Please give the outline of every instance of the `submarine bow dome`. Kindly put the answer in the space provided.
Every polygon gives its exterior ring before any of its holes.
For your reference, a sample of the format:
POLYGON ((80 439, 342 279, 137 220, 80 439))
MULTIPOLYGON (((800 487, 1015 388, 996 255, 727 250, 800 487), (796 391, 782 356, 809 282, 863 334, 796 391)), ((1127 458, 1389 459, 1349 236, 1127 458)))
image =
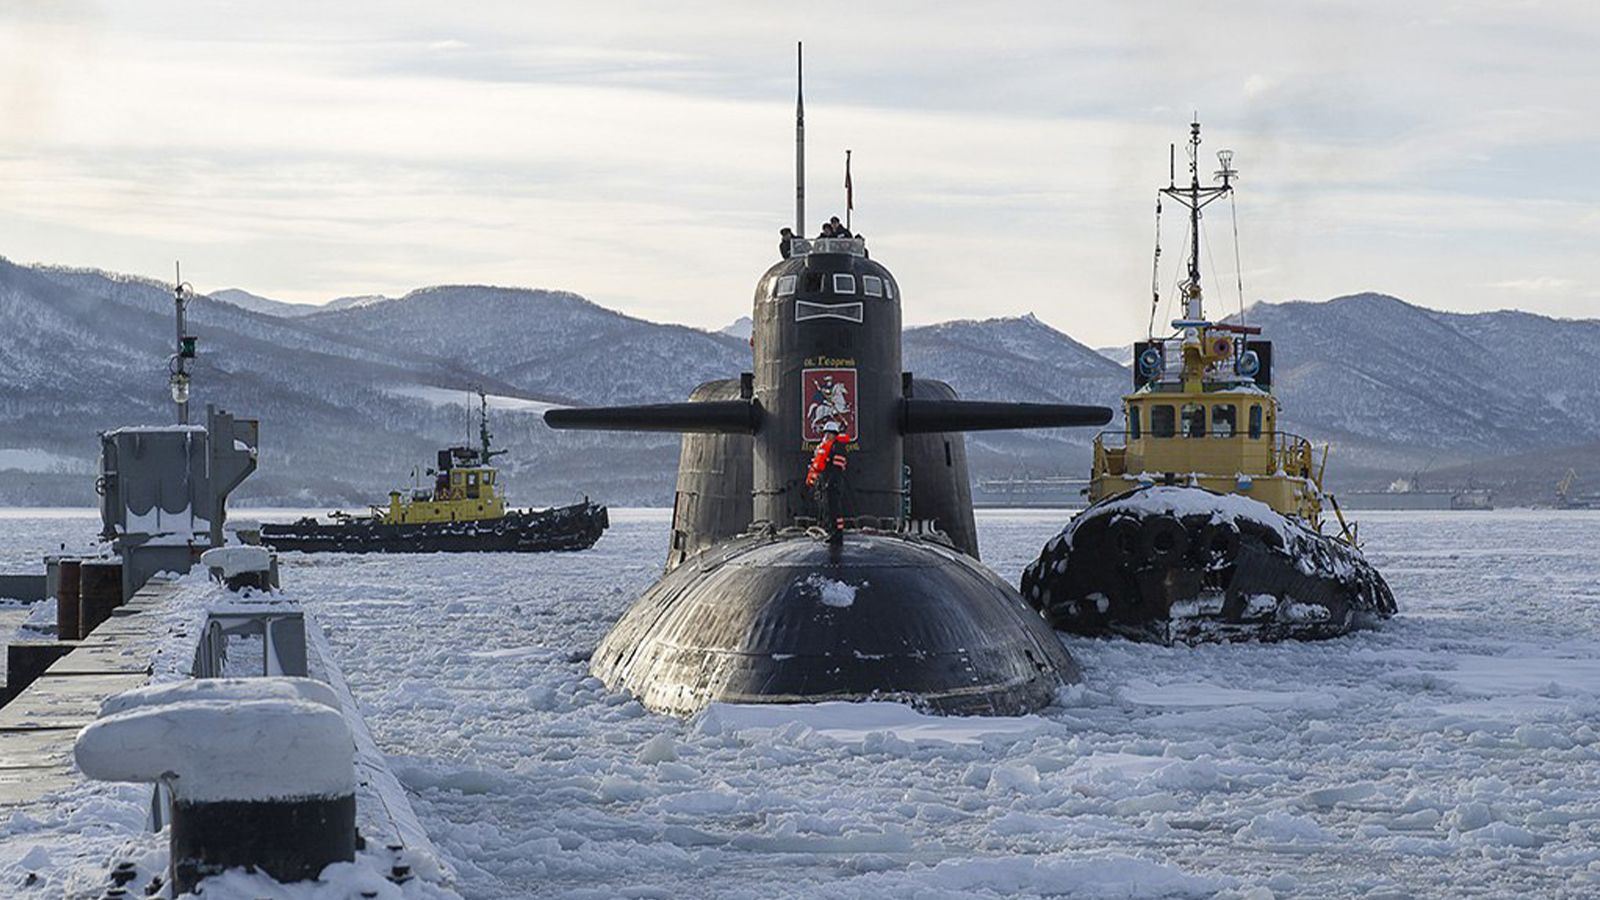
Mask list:
POLYGON ((649 709, 675 715, 693 714, 713 702, 759 703, 894 700, 946 714, 1017 715, 1050 704, 1063 684, 1078 681, 1078 669, 1050 628, 1008 584, 968 555, 942 544, 903 536, 852 532, 837 546, 805 534, 746 536, 724 543, 677 566, 632 605, 592 655, 591 670, 609 689, 630 691, 649 709))

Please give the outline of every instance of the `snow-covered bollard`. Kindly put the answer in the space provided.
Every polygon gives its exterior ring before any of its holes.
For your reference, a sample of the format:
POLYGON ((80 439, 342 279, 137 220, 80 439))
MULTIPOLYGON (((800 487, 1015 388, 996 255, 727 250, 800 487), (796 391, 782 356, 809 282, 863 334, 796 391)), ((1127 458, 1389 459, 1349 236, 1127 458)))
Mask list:
POLYGON ((138 689, 107 700, 100 718, 80 732, 74 753, 84 775, 97 780, 162 783, 171 793, 171 876, 175 894, 193 889, 202 879, 230 868, 253 867, 284 883, 314 879, 331 863, 355 859, 354 738, 327 686, 307 679, 255 678, 247 679, 208 679, 138 689))
POLYGON ((251 545, 232 545, 207 549, 200 557, 201 564, 206 566, 213 579, 236 591, 248 587, 264 590, 271 590, 277 587, 277 568, 275 555, 265 547, 251 545))

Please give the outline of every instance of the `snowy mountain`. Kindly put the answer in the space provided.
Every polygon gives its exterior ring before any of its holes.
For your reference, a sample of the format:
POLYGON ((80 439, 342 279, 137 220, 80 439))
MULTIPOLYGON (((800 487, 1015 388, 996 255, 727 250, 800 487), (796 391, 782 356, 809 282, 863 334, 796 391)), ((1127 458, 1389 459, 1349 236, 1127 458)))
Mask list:
POLYGON ((384 347, 394 359, 415 356, 469 359, 474 369, 522 390, 578 403, 632 403, 682 399, 698 384, 714 378, 734 377, 751 366, 750 348, 743 340, 682 326, 652 323, 615 312, 567 292, 479 286, 438 286, 418 290, 388 302, 317 314, 305 320, 312 326, 384 347))
MULTIPOLYGON (((636 403, 681 400, 701 380, 734 376, 751 366, 746 338, 632 318, 565 292, 474 286, 437 286, 396 297, 293 317, 244 309, 237 293, 197 298, 190 308, 191 330, 199 336, 194 405, 210 402, 263 421, 263 463, 240 499, 319 506, 379 500, 439 447, 465 439, 464 389, 478 383, 495 396, 493 426, 504 446, 514 502, 558 502, 585 493, 616 503, 668 503, 678 451, 675 436, 552 432, 536 416, 543 403, 636 403)), ((1493 458, 1519 453, 1514 467, 1530 486, 1544 483, 1547 469, 1572 463, 1554 449, 1600 443, 1600 386, 1586 374, 1600 369, 1600 321, 1551 319, 1514 311, 1468 315, 1430 311, 1384 295, 1364 294, 1328 301, 1256 305, 1246 315, 1276 342, 1277 383, 1287 429, 1335 446, 1330 475, 1335 486, 1381 486, 1416 469, 1473 469, 1479 482, 1498 483, 1493 458)), ((89 503, 96 431, 112 425, 170 421, 165 375, 172 336, 170 291, 163 283, 88 270, 18 266, 0 259, 0 385, 0 502, 89 503)), ((1116 405, 1132 382, 1127 368, 1031 316, 912 327, 905 332, 905 368, 950 382, 966 398, 1116 405)), ((1084 474, 1092 429, 1043 432, 990 432, 968 438, 974 474, 1084 474)), ((1587 470, 1577 454, 1580 477, 1600 482, 1600 461, 1587 470)))
POLYGON ((232 304, 241 308, 266 315, 289 317, 297 317, 307 315, 317 311, 321 308, 313 304, 292 303, 268 298, 239 289, 230 288, 211 292, 208 296, 212 299, 232 304))
POLYGON ((335 298, 318 307, 314 307, 312 311, 330 311, 372 306, 386 302, 393 299, 384 295, 374 294, 367 294, 335 298))
MULTIPOLYGON (((1029 314, 1022 317, 955 321, 905 330, 903 365, 911 372, 949 382, 965 398, 1117 406, 1117 398, 1129 388, 1129 371, 1029 314)), ((986 432, 967 436, 970 461, 976 473, 986 475, 1031 473, 1081 475, 1088 470, 1094 429, 1063 429, 1040 431, 986 432)))
POLYGON ((1248 324, 1261 326, 1275 343, 1276 389, 1284 404, 1283 422, 1289 429, 1335 445, 1335 465, 1373 473, 1404 472, 1429 465, 1461 465, 1475 459, 1565 447, 1600 440, 1600 385, 1591 374, 1600 370, 1600 320, 1557 320, 1518 311, 1460 314, 1427 310, 1383 294, 1365 293, 1319 303, 1302 301, 1252 306, 1247 312, 1248 324))
POLYGON ((721 329, 718 333, 743 340, 749 340, 753 332, 753 322, 750 316, 742 316, 721 329))
POLYGON ((295 318, 322 312, 370 306, 388 301, 389 297, 375 294, 340 297, 321 304, 307 303, 294 303, 267 298, 244 290, 231 288, 212 292, 208 295, 213 299, 233 304, 242 308, 267 315, 295 318))
POLYGON ((1096 352, 1108 359, 1124 367, 1131 367, 1133 360, 1133 344, 1117 346, 1096 348, 1096 352))
MULTIPOLYGON (((264 315, 200 296, 189 305, 190 330, 200 339, 192 406, 198 418, 207 402, 262 419, 263 461, 245 496, 313 505, 381 494, 380 488, 431 456, 436 445, 459 434, 463 413, 392 394, 396 386, 420 384, 456 388, 476 379, 498 393, 516 394, 515 389, 447 360, 412 357, 398 363, 384 348, 333 332, 307 327, 305 320, 264 315)), ((0 337, 0 446, 70 461, 66 469, 92 467, 99 452, 95 432, 114 425, 166 423, 174 416, 166 385, 167 359, 172 350, 172 297, 166 284, 87 270, 21 267, 0 259, 0 318, 9 326, 0 337)), ((92 480, 59 471, 60 463, 0 471, 0 501, 82 503, 92 501, 92 480)))

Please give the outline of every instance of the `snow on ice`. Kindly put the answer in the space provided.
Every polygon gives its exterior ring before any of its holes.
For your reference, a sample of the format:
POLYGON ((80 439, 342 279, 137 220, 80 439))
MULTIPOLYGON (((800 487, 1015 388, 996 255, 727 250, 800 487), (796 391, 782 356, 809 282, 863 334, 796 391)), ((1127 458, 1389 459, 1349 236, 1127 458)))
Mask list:
MULTIPOLYGON (((1097 897, 1590 896, 1600 893, 1600 564, 1600 514, 1580 512, 1362 513, 1367 552, 1393 585, 1402 613, 1381 628, 1323 642, 1169 647, 1066 637, 1085 678, 1039 715, 1011 719, 936 719, 893 704, 713 708, 689 722, 654 715, 588 676, 586 656, 620 613, 661 571, 669 513, 613 510, 613 527, 590 553, 493 557, 286 556, 282 582, 319 620, 377 739, 469 897, 1097 897)), ((70 794, 52 809, 0 817, 0 884, 16 884, 29 870, 71 864, 38 835, 129 812, 78 807, 70 794)), ((1062 512, 984 512, 979 517, 986 562, 1012 580, 1067 518, 1062 512)))

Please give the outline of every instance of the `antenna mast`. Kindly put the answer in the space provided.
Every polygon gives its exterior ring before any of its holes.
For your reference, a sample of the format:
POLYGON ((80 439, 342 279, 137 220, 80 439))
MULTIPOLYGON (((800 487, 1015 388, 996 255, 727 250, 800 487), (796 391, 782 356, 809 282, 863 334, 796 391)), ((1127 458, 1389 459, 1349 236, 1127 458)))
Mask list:
MULTIPOLYGON (((1198 174, 1198 150, 1201 143, 1201 127, 1197 117, 1191 123, 1191 134, 1187 150, 1189 160, 1190 184, 1185 187, 1178 187, 1170 171, 1170 185, 1159 192, 1171 197, 1189 210, 1191 244, 1187 270, 1187 278, 1182 287, 1184 299, 1184 320, 1190 322, 1203 322, 1200 257, 1200 232, 1201 210, 1212 202, 1232 193, 1232 180, 1238 173, 1231 168, 1232 150, 1220 150, 1217 155, 1221 167, 1213 176, 1221 185, 1201 186, 1198 174)), ((1171 163, 1173 154, 1169 159, 1169 168, 1175 168, 1171 163)))
MULTIPOLYGON (((480 422, 479 435, 481 447, 481 465, 488 465, 495 456, 504 454, 507 450, 491 450, 492 435, 487 424, 487 398, 486 393, 482 385, 475 385, 474 387, 480 402, 480 422)), ((470 416, 470 403, 469 405, 469 418, 470 416)))
POLYGON ((187 425, 189 421, 188 413, 191 379, 188 369, 188 362, 196 356, 196 337, 187 334, 186 323, 186 305, 193 296, 193 287, 181 279, 181 262, 175 262, 175 275, 174 292, 176 335, 176 351, 169 359, 169 387, 173 400, 177 407, 178 424, 187 425))
POLYGON ((803 91, 803 42, 797 42, 797 96, 796 119, 796 216, 795 237, 804 238, 806 234, 805 219, 805 157, 803 91))

